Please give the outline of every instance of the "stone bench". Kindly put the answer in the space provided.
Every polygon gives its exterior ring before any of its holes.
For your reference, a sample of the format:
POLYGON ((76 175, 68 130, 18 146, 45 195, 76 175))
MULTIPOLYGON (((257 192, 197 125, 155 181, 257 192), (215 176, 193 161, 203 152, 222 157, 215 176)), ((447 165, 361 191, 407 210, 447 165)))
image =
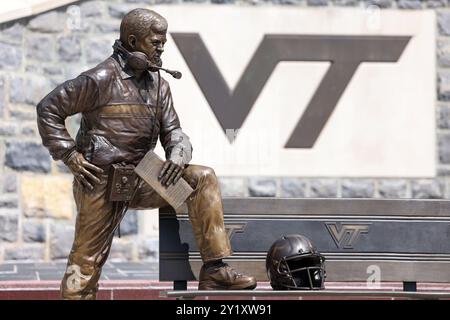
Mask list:
MULTIPOLYGON (((311 239, 318 249, 326 258, 327 281, 339 282, 366 281, 374 288, 377 282, 404 282, 404 290, 415 291, 417 282, 433 282, 450 283, 450 201, 405 199, 400 200, 376 199, 315 199, 281 198, 224 198, 223 203, 226 228, 235 254, 226 260, 240 271, 257 276, 258 281, 268 281, 265 266, 266 253, 273 242, 284 234, 302 234, 311 239)), ((159 218, 160 240, 160 266, 159 277, 160 281, 174 281, 174 289, 186 289, 187 281, 195 281, 202 263, 187 214, 187 206, 182 206, 176 214, 171 207, 161 208, 159 218)))

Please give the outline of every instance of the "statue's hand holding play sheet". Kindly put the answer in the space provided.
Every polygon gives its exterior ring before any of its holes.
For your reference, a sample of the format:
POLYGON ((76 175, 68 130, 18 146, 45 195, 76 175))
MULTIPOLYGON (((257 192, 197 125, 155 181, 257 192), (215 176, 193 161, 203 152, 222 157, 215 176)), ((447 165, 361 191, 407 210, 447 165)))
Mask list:
POLYGON ((181 177, 177 182, 166 187, 162 185, 158 178, 165 162, 157 156, 153 151, 149 151, 135 168, 136 174, 152 187, 164 199, 175 209, 181 206, 193 191, 190 185, 181 177))

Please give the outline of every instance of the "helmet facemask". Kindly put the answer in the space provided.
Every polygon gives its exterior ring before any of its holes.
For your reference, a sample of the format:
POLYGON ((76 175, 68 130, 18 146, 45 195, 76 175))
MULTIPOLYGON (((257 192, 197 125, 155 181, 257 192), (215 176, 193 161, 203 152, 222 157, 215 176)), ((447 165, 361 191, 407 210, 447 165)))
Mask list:
POLYGON ((285 289, 306 290, 313 290, 324 289, 324 283, 326 275, 324 265, 325 258, 321 255, 317 253, 308 253, 310 254, 296 255, 282 258, 278 263, 277 272, 285 278, 284 285, 285 289))

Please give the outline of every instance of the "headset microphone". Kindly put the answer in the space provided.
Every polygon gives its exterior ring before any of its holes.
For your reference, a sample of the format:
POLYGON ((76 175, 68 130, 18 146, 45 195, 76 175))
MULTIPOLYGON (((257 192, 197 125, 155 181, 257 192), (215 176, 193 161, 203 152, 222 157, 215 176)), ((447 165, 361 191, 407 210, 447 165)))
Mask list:
POLYGON ((127 58, 127 62, 132 69, 139 71, 143 71, 149 69, 156 69, 164 71, 168 73, 174 77, 174 78, 179 79, 183 76, 181 72, 167 69, 154 65, 150 63, 147 57, 144 53, 137 51, 133 52, 129 52, 128 50, 123 47, 120 40, 116 40, 113 46, 114 50, 122 52, 127 58))
POLYGON ((159 67, 149 63, 149 67, 152 68, 158 69, 166 72, 173 76, 174 78, 179 79, 182 77, 182 73, 178 71, 166 69, 161 67, 159 67))

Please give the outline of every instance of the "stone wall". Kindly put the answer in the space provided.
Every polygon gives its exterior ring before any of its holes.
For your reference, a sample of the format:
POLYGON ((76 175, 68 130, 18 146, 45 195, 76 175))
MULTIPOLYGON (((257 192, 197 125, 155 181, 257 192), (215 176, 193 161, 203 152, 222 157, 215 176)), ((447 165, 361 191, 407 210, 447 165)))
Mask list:
MULTIPOLYGON (((42 97, 58 84, 97 64, 110 54, 113 40, 117 38, 121 16, 134 7, 159 3, 180 3, 182 0, 116 0, 112 1, 83 1, 38 15, 6 23, 0 25, 0 261, 18 260, 48 261, 66 258, 73 238, 75 210, 71 192, 72 178, 63 164, 53 161, 44 147, 37 132, 35 106, 42 97)), ((438 64, 437 74, 438 90, 436 99, 437 139, 438 144, 436 158, 438 166, 437 179, 351 179, 344 177, 337 179, 320 178, 250 177, 220 177, 223 196, 333 197, 380 198, 450 198, 450 4, 445 0, 381 0, 373 1, 339 0, 194 0, 185 2, 208 3, 215 5, 249 5, 334 6, 363 7, 373 3, 381 8, 415 9, 432 8, 437 12, 439 33, 436 37, 438 64)), ((135 261, 146 259, 156 259, 158 247, 156 226, 150 227, 143 225, 142 213, 130 211, 121 226, 122 238, 115 239, 110 259, 135 261)), ((77 125, 77 116, 66 121, 70 131, 74 135, 77 125)))

